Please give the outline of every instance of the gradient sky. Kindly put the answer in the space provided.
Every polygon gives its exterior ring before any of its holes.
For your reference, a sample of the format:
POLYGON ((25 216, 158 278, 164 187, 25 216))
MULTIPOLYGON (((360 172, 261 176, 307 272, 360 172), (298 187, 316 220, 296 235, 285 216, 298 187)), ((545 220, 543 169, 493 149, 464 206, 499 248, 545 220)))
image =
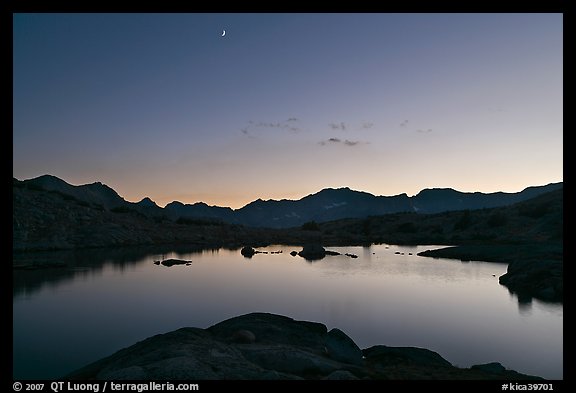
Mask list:
POLYGON ((297 199, 326 187, 347 187, 380 195, 415 194, 424 188, 449 187, 462 191, 511 192, 563 180, 563 14, 257 14, 13 14, 13 176, 21 180, 49 173, 75 185, 102 181, 131 202, 148 196, 162 206, 174 200, 189 203, 199 202, 238 208, 255 199, 297 199))

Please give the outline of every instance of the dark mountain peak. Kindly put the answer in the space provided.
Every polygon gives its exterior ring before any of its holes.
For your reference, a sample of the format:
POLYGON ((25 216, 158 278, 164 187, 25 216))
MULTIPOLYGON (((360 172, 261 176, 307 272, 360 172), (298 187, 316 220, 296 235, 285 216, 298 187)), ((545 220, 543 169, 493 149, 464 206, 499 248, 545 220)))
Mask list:
POLYGON ((314 194, 310 194, 313 195, 334 194, 340 194, 355 193, 359 191, 356 191, 352 190, 348 187, 342 187, 338 188, 325 188, 314 194))
POLYGON ((251 202, 244 206, 244 208, 246 208, 252 206, 257 206, 265 204, 271 201, 264 201, 263 199, 259 198, 251 202))
POLYGON ((22 181, 25 183, 37 185, 39 186, 52 188, 56 187, 61 188, 59 187, 66 186, 73 187, 73 186, 61 179, 57 177, 52 175, 46 174, 47 175, 42 175, 35 178, 30 179, 22 181))
POLYGON ((422 189, 419 193, 414 196, 418 197, 430 195, 448 195, 452 194, 461 193, 460 191, 455 190, 451 188, 424 188, 426 189, 422 189))
POLYGON ((115 190, 108 186, 100 182, 76 186, 72 185, 61 179, 52 175, 43 175, 36 178, 23 181, 24 184, 29 184, 43 189, 49 191, 57 192, 71 196, 79 200, 92 204, 98 204, 109 208, 123 205, 127 203, 123 198, 119 196, 115 190))
POLYGON ((354 191, 347 187, 340 187, 336 188, 330 187, 328 187, 323 189, 317 193, 328 192, 339 192, 354 191))
POLYGON ((90 184, 78 186, 71 186, 75 189, 74 191, 80 199, 83 199, 90 202, 98 202, 110 207, 112 207, 127 203, 115 190, 107 185, 100 182, 96 182, 90 184))
POLYGON ((223 210, 227 210, 231 211, 234 210, 229 207, 223 207, 215 205, 208 205, 207 203, 203 202, 197 202, 192 205, 188 205, 198 208, 207 209, 223 210))
POLYGON ((157 204, 148 197, 144 197, 141 201, 137 202, 138 205, 145 207, 159 207, 157 204))
POLYGON ((105 190, 105 192, 112 192, 117 195, 118 195, 116 191, 114 189, 107 185, 101 182, 96 182, 88 184, 77 186, 71 186, 74 187, 83 187, 88 189, 97 190, 105 190))
POLYGON ((536 196, 540 194, 545 191, 553 191, 561 189, 563 189, 563 182, 558 182, 556 183, 550 183, 546 185, 540 186, 530 186, 521 191, 521 194, 523 194, 528 197, 531 197, 536 196))
POLYGON ((353 190, 348 187, 342 187, 340 188, 326 188, 314 194, 311 194, 301 199, 303 200, 308 199, 341 199, 341 200, 358 197, 374 197, 374 195, 366 192, 353 190))
POLYGON ((553 182, 545 185, 537 186, 529 186, 522 190, 522 192, 530 190, 545 188, 550 190, 550 191, 559 189, 563 188, 563 182, 553 182))
POLYGON ((185 205, 182 202, 178 201, 173 201, 169 203, 164 207, 167 208, 171 208, 182 207, 185 205))

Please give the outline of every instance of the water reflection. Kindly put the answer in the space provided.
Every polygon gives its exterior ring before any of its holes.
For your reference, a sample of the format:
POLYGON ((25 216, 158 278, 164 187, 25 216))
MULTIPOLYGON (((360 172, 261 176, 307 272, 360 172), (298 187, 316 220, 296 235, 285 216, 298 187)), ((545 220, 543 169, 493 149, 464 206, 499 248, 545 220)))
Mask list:
POLYGON ((523 316, 530 316, 532 313, 532 299, 531 297, 527 298, 522 298, 518 297, 518 307, 519 313, 523 316))
POLYGON ((110 266, 119 271, 121 274, 143 260, 148 258, 163 258, 172 253, 181 254, 200 255, 204 252, 217 253, 219 249, 208 249, 197 247, 180 245, 182 246, 153 246, 108 248, 73 250, 30 252, 26 253, 18 252, 13 253, 13 264, 20 267, 13 269, 13 298, 28 297, 46 287, 54 287, 72 281, 78 276, 100 275, 106 266, 110 266))
POLYGON ((418 257, 418 246, 373 245, 361 247, 326 247, 342 254, 311 262, 289 253, 303 248, 292 246, 275 246, 256 249, 263 252, 248 260, 240 254, 240 250, 156 247, 25 254, 15 255, 15 263, 23 265, 47 262, 63 262, 65 267, 34 270, 14 270, 13 312, 14 378, 58 378, 72 370, 149 336, 185 326, 205 327, 230 317, 256 311, 277 313, 303 320, 311 320, 342 329, 362 348, 378 344, 397 346, 418 346, 437 351, 448 360, 462 366, 499 361, 507 367, 523 372, 558 378, 562 376, 562 306, 518 298, 498 283, 498 277, 506 271, 506 265, 472 261, 465 263, 438 258, 418 257), (192 260, 192 265, 156 266, 154 261, 168 258, 192 260), (357 254, 358 258, 348 258, 347 254, 357 254))

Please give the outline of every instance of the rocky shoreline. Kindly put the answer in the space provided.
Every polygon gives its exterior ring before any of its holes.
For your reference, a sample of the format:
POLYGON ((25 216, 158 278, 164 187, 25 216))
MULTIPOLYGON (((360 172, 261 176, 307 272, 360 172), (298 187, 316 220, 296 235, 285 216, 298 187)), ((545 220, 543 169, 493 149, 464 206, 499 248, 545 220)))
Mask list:
POLYGON ((508 369, 496 362, 464 368, 456 367, 436 352, 417 347, 393 347, 378 345, 361 350, 350 337, 337 328, 329 330, 321 323, 295 320, 285 316, 266 313, 251 313, 229 319, 205 329, 186 327, 167 333, 153 336, 75 371, 66 376, 66 380, 509 380, 543 380, 539 377, 523 374, 508 369))
POLYGON ((491 262, 508 263, 507 273, 499 277, 500 284, 504 285, 511 291, 517 294, 520 300, 528 300, 533 297, 547 302, 563 302, 563 248, 561 244, 548 244, 542 245, 528 244, 517 244, 515 245, 470 245, 450 247, 421 252, 416 255, 427 257, 457 259, 465 262, 473 260, 491 262))

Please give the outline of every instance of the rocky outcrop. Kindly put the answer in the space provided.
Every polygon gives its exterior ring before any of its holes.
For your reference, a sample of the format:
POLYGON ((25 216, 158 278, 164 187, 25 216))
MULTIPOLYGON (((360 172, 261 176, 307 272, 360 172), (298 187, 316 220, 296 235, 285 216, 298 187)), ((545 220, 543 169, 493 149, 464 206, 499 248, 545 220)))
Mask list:
POLYGON ((475 366, 469 369, 455 368, 437 353, 420 348, 376 346, 361 351, 351 338, 337 328, 328 331, 326 326, 320 323, 294 320, 285 316, 263 313, 251 313, 226 320, 206 329, 188 327, 151 337, 71 373, 65 378, 71 380, 264 380, 314 379, 320 380, 391 379, 500 379, 504 380, 541 379, 507 370, 498 363, 475 366))
POLYGON ((484 261, 508 263, 507 273, 499 277, 499 282, 523 299, 535 298, 551 302, 563 302, 563 248, 561 244, 543 244, 533 243, 531 244, 519 244, 507 245, 503 244, 491 245, 468 245, 429 250, 418 253, 417 255, 438 258, 445 258, 458 259, 462 261, 484 261))
POLYGON ((559 302, 563 302, 563 265, 562 261, 552 260, 518 260, 509 264, 506 273, 499 278, 499 282, 518 294, 521 297, 535 297, 546 301, 559 302))
POLYGON ((353 340, 338 328, 334 328, 328 332, 325 342, 326 350, 327 354, 334 359, 343 362, 358 365, 363 365, 363 355, 361 349, 355 344, 353 340))
POLYGON ((451 363, 444 359, 437 353, 433 351, 425 349, 412 347, 391 347, 383 345, 378 345, 362 350, 367 362, 380 366, 391 366, 403 364, 446 367, 452 367, 451 363))
POLYGON ((309 261, 323 259, 326 255, 326 250, 321 245, 315 244, 308 244, 310 245, 305 245, 302 250, 297 254, 309 261))

